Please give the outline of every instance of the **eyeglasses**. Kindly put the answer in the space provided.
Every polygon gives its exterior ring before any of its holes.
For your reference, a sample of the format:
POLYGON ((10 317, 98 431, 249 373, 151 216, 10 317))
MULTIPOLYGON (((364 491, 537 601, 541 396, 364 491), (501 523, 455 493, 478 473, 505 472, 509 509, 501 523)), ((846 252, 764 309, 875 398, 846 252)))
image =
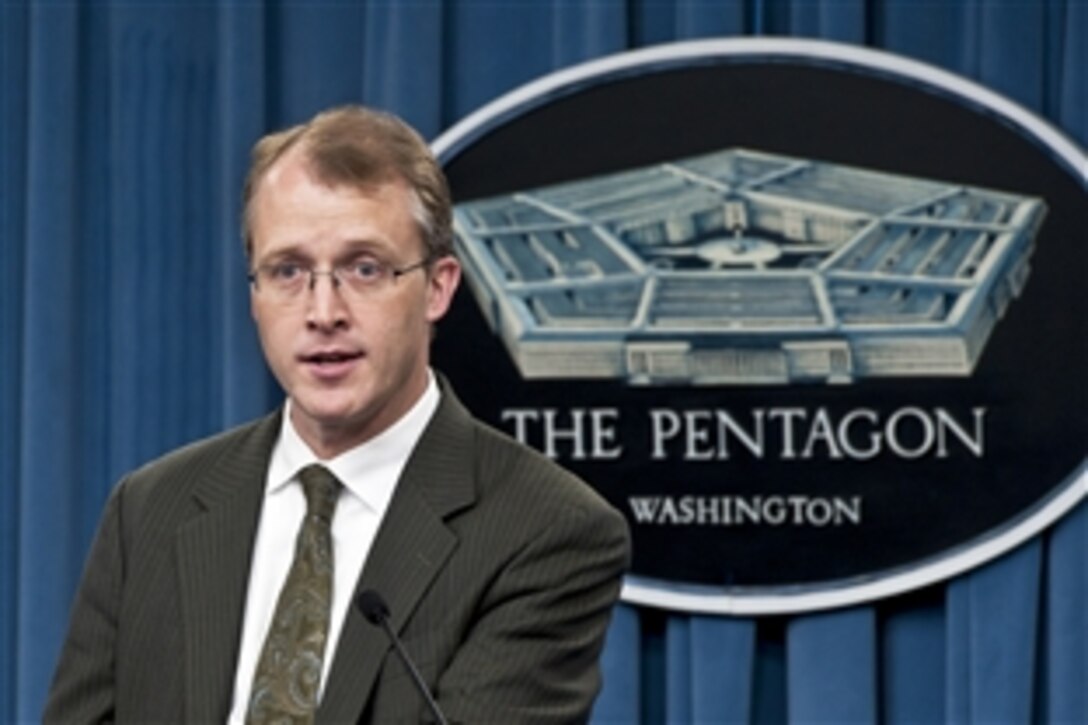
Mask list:
POLYGON ((398 268, 376 259, 365 258, 337 265, 328 270, 320 270, 301 263, 289 261, 269 263, 257 266, 248 275, 248 280, 259 290, 266 290, 278 299, 292 300, 300 296, 305 289, 314 290, 318 276, 329 276, 335 288, 345 288, 360 296, 373 293, 385 287, 400 277, 415 270, 425 268, 431 260, 426 258, 416 263, 398 268))

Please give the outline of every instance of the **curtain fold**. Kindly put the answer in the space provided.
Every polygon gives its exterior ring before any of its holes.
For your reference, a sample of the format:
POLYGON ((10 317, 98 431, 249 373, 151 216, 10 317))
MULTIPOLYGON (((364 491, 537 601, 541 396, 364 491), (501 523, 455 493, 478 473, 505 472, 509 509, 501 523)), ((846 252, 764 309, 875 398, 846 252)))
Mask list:
MULTIPOLYGON (((0 475, 5 484, 0 486, 0 639, 0 703, 16 703, 18 663, 18 606, 20 514, 19 451, 20 412, 22 405, 22 302, 26 294, 24 269, 25 207, 21 202, 25 197, 26 170, 25 141, 27 121, 27 28, 29 20, 26 8, 20 5, 2 5, 0 9, 0 88, 0 176, 0 475)), ((5 705, 0 718, 14 715, 14 705, 5 705)))
POLYGON ((1054 64, 1048 83, 1048 100, 1053 99, 1049 105, 1039 110, 1084 147, 1088 142, 1088 93, 1084 92, 1088 84, 1088 3, 1076 2, 1058 3, 1051 15, 1058 20, 1051 23, 1052 37, 1058 38, 1052 46, 1047 49, 1047 55, 1054 64))
POLYGON ((403 5, 375 3, 367 6, 363 20, 362 73, 361 100, 378 107, 399 109, 400 115, 428 138, 437 135, 443 127, 445 87, 456 84, 456 79, 446 76, 444 61, 451 40, 444 31, 446 13, 442 4, 408 3, 403 5), (402 69, 396 73, 389 69, 402 69))
POLYGON ((212 325, 207 338, 209 359, 221 362, 213 367, 214 374, 210 383, 211 411, 218 425, 225 426, 253 418, 271 406, 278 397, 270 381, 263 385, 253 385, 254 375, 265 368, 248 308, 248 287, 243 283, 247 271, 241 249, 239 191, 243 185, 252 144, 268 127, 269 48, 266 40, 268 20, 265 7, 257 3, 223 3, 208 41, 215 40, 216 97, 211 102, 219 111, 213 125, 212 148, 216 158, 210 176, 220 193, 212 200, 211 255, 212 280, 207 291, 216 300, 211 308, 222 324, 212 325))
POLYGON ((829 722, 876 723, 878 713, 876 616, 873 607, 865 606, 838 611, 793 617, 787 628, 788 679, 787 691, 790 719, 794 722, 829 722))
POLYGON ((666 721, 676 723, 693 721, 691 690, 692 671, 691 638, 691 620, 688 616, 677 614, 670 617, 666 623, 665 658, 666 665, 665 676, 665 689, 666 721))
POLYGON ((20 466, 15 480, 29 479, 18 488, 19 520, 16 537, 17 589, 3 588, 14 593, 16 694, 39 699, 42 693, 40 674, 52 667, 85 543, 80 535, 83 497, 73 482, 80 479, 82 450, 77 429, 81 414, 83 371, 69 362, 81 358, 79 306, 88 281, 81 273, 86 251, 73 244, 80 221, 80 198, 70 161, 79 157, 77 112, 57 114, 55 108, 79 109, 80 67, 75 53, 63 49, 75 48, 79 42, 79 12, 74 6, 33 6, 29 13, 28 76, 50 81, 31 84, 27 101, 24 198, 37 203, 26 204, 21 278, 28 281, 27 294, 17 303, 22 315, 23 336, 17 342, 22 356, 18 367, 27 374, 16 414, 18 461, 35 461, 32 474, 20 466), (62 295, 36 294, 33 288, 40 284, 68 291, 62 295), (66 455, 52 455, 44 442, 52 449, 64 451, 66 455), (31 576, 31 572, 53 572, 48 576, 31 576))
POLYGON ((692 713, 694 722, 742 723, 751 722, 753 709, 754 675, 753 661, 755 656, 756 626, 754 621, 724 617, 696 616, 691 619, 691 671, 692 713))
MULTIPOLYGON (((172 447, 263 413, 282 396, 266 372, 250 318, 239 224, 239 196, 251 144, 264 131, 302 120, 324 106, 361 101, 397 112, 431 138, 493 98, 553 70, 620 51, 682 39, 764 34, 822 38, 889 50, 971 77, 1043 115, 1082 146, 1088 141, 1088 4, 1075 0, 777 0, 609 0, 588 3, 455 1, 298 3, 294 2, 38 3, 10 0, 0 4, 0 411, 0 503, 0 722, 32 722, 38 719, 86 550, 108 491, 122 473, 172 447)), ((1087 670, 1088 508, 1083 503, 1050 530, 987 566, 925 591, 846 610, 782 618, 715 617, 618 607, 603 657, 604 688, 594 711, 594 723, 873 722, 1088 722, 1087 670)))
POLYGON ((610 625, 601 659, 603 686, 594 709, 594 721, 598 723, 630 723, 639 722, 642 697, 641 667, 642 641, 640 615, 637 608, 621 604, 616 607, 610 625))
POLYGON ((1040 600, 1040 569, 1042 546, 1038 537, 997 561, 949 583, 947 599, 947 723, 1000 722, 1029 722, 1032 711, 1034 670, 1036 665, 1036 637, 1040 600))
POLYGON ((1037 709, 1038 721, 1058 723, 1084 721, 1088 711, 1088 690, 1085 686, 1085 674, 1088 670, 1088 552, 1088 506, 1082 504, 1080 509, 1057 524, 1047 538, 1047 553, 1043 654, 1037 661, 1040 667, 1041 697, 1037 709))
POLYGON ((936 723, 944 721, 945 661, 945 613, 942 596, 937 597, 932 593, 944 588, 938 585, 925 592, 904 597, 892 607, 882 607, 889 610, 878 624, 880 634, 881 720, 889 725, 925 722, 936 723))

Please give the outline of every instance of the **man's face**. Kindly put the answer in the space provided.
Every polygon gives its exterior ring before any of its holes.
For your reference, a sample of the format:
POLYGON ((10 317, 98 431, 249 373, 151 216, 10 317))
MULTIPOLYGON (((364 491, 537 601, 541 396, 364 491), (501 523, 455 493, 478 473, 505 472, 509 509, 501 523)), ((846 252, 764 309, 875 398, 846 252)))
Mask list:
MULTIPOLYGON (((292 401, 292 420, 301 437, 324 459, 378 435, 398 419, 416 402, 426 387, 431 324, 444 315, 459 281, 459 265, 452 257, 435 260, 430 270, 414 270, 360 294, 344 283, 337 287, 329 275, 318 275, 311 290, 308 284, 295 298, 280 299, 267 288, 251 288, 251 307, 267 362, 292 401)), ((411 213, 413 196, 405 183, 391 180, 366 189, 324 186, 312 178, 300 154, 290 154, 275 164, 262 181, 252 202, 252 268, 285 261, 324 271, 368 257, 399 269, 419 262, 426 256, 419 228, 411 213)))

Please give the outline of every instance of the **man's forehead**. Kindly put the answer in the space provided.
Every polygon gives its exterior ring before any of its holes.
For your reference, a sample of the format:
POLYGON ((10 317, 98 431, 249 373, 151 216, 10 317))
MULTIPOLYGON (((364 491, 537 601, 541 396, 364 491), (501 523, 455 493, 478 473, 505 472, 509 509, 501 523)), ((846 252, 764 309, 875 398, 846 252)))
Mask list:
POLYGON ((404 177, 391 165, 380 163, 377 159, 362 171, 362 164, 357 164, 355 169, 349 171, 349 164, 339 162, 336 158, 322 159, 315 156, 312 148, 304 140, 289 149, 271 165, 261 179, 261 184, 291 184, 307 182, 323 186, 336 191, 353 190, 365 195, 376 195, 388 187, 398 187, 410 192, 410 186, 404 177))
POLYGON ((406 185, 391 181, 373 186, 338 185, 329 186, 309 177, 302 177, 302 183, 312 191, 302 191, 302 186, 292 185, 281 178, 270 178, 267 193, 260 193, 253 210, 254 251, 263 257, 278 256, 330 256, 339 259, 363 253, 370 253, 382 257, 423 254, 426 250, 419 224, 413 212, 414 197, 406 185), (315 185, 333 192, 343 202, 327 206, 330 197, 311 195, 315 185), (368 203, 356 204, 354 198, 368 203), (398 207, 404 211, 400 213, 392 211, 398 207), (279 195, 291 194, 290 200, 279 195))

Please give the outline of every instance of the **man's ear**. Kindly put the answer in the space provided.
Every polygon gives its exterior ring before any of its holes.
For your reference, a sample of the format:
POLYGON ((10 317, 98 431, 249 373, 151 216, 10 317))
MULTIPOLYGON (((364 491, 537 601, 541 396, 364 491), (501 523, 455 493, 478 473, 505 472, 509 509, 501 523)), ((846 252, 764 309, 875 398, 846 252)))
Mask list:
POLYGON ((444 316, 448 310, 461 278, 461 266, 454 256, 444 256, 434 262, 429 272, 428 281, 427 318, 430 323, 436 322, 444 316))

